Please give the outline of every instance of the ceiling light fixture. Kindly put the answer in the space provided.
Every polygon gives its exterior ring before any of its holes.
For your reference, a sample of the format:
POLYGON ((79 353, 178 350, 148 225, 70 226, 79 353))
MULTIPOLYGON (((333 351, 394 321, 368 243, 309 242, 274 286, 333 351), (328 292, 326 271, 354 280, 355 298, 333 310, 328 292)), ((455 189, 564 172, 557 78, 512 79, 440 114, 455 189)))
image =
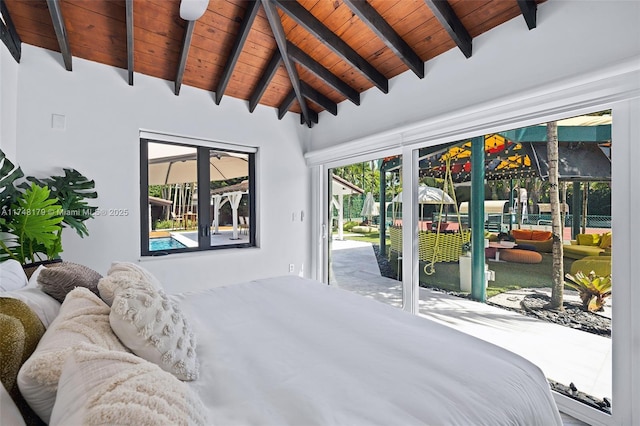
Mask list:
POLYGON ((208 6, 209 0, 181 0, 180 9, 180 17, 187 21, 194 21, 202 17, 206 10, 208 6))

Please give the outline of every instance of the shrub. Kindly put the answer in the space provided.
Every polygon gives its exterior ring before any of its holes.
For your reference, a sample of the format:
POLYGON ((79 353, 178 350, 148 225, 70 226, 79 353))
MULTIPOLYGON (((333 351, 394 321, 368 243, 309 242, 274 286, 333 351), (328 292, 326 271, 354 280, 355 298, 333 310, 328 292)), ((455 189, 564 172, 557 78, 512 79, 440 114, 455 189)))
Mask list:
POLYGON ((158 220, 156 223, 155 229, 170 229, 174 226, 173 221, 169 220, 158 220))
POLYGON ((348 232, 352 231, 353 227, 358 225, 359 223, 355 221, 347 221, 349 222, 345 222, 343 226, 343 230, 348 232))
POLYGON ((582 301, 583 305, 583 309, 590 311, 599 311, 603 309, 605 299, 611 295, 611 291, 612 285, 611 276, 597 276, 593 270, 586 276, 582 271, 578 271, 574 276, 567 274, 564 276, 571 281, 565 281, 565 284, 577 290, 582 301))

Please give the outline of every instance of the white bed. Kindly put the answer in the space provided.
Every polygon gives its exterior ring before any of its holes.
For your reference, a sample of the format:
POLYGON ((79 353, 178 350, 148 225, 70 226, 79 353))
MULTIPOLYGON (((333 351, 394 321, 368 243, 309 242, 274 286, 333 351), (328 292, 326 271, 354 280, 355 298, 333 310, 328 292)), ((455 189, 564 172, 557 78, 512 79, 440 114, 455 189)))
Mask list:
POLYGON ((547 382, 540 369, 526 360, 506 350, 434 322, 369 299, 313 281, 291 276, 285 276, 172 296, 188 317, 198 338, 199 379, 188 384, 198 392, 209 411, 209 419, 216 425, 306 425, 317 424, 368 425, 372 424, 395 425, 423 424, 436 425, 553 425, 562 423, 547 382))

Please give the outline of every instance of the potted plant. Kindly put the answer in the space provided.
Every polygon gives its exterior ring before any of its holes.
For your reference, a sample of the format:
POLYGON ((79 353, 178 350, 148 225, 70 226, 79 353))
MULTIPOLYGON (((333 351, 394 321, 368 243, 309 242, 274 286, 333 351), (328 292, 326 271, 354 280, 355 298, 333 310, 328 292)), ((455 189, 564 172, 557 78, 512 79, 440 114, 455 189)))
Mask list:
POLYGON ((20 262, 26 269, 34 264, 59 259, 59 255, 62 251, 62 229, 67 226, 75 230, 80 237, 88 236, 88 230, 84 222, 93 217, 96 208, 88 204, 87 199, 97 198, 94 180, 89 180, 75 169, 64 169, 64 175, 40 179, 30 176, 25 178, 21 169, 13 164, 0 149, 0 261, 11 258, 20 262))

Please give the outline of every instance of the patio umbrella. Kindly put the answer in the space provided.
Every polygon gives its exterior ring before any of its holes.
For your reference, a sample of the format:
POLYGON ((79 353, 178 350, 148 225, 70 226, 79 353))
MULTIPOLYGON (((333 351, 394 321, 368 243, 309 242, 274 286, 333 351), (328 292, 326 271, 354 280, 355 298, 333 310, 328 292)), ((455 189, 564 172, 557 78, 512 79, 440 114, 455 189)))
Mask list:
MULTIPOLYGON (((442 190, 442 189, 425 185, 420 185, 418 188, 418 201, 419 205, 438 205, 440 204, 451 205, 455 204, 454 199, 442 190)), ((402 203, 402 190, 391 201, 395 203, 402 203)), ((423 207, 420 208, 419 218, 421 222, 424 217, 423 207)))
MULTIPOLYGON (((197 182, 197 152, 195 148, 176 145, 157 143, 149 143, 149 185, 158 185, 193 182, 197 182)), ((210 150, 210 181, 216 181, 248 176, 249 172, 247 154, 210 150)))
MULTIPOLYGON (((418 200, 419 204, 440 204, 442 201, 445 204, 453 204, 455 203, 452 197, 445 193, 442 189, 423 185, 418 186, 418 200)), ((400 191, 391 201, 398 203, 402 202, 402 191, 400 191)))

